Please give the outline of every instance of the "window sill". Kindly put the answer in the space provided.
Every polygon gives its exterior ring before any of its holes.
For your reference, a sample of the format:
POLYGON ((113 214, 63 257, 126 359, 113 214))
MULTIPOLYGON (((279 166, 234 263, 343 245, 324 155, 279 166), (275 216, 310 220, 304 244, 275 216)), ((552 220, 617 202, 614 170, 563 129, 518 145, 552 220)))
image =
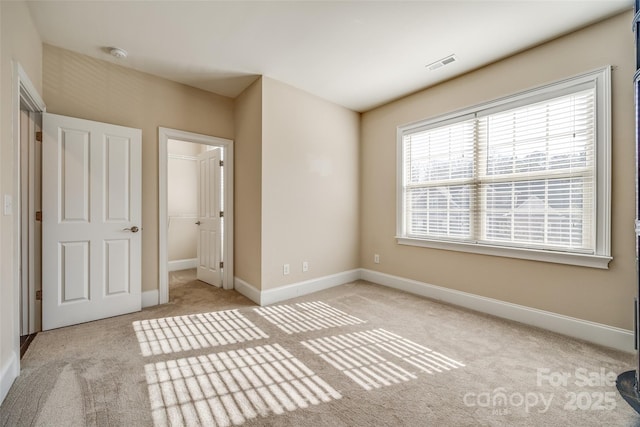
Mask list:
POLYGON ((608 265, 612 258, 608 256, 547 251, 532 249, 504 247, 470 243, 419 239, 403 237, 396 237, 397 244, 463 252, 504 257, 538 261, 602 269, 608 269, 608 265))

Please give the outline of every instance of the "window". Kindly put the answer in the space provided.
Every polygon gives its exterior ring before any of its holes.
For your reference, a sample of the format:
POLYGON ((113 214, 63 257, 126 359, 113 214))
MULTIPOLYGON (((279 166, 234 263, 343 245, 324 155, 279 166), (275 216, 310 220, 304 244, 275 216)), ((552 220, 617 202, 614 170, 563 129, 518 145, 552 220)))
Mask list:
POLYGON ((398 131, 398 243, 603 268, 607 268, 610 259, 610 68, 600 70, 431 120, 400 127, 398 131))

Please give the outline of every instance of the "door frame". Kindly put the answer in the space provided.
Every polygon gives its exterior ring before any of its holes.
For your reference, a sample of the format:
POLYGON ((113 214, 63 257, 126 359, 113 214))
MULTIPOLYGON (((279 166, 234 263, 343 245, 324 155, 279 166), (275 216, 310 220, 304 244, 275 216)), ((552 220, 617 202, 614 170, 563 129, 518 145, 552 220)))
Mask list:
MULTIPOLYGON (((13 164, 13 198, 12 202, 13 208, 12 212, 13 218, 13 252, 12 263, 15 313, 14 314, 14 347, 19 354, 20 342, 20 331, 21 321, 20 316, 21 272, 22 236, 22 213, 21 175, 22 171, 21 164, 21 132, 20 117, 21 105, 31 113, 42 113, 46 111, 46 106, 42 98, 19 62, 13 60, 12 114, 13 164)), ((28 303, 30 313, 35 310, 35 294, 30 293, 28 303)), ((30 263, 34 262, 31 256, 34 251, 30 251, 30 263)), ((34 243, 29 241, 30 245, 34 243)))
POLYGON ((159 305, 169 302, 168 269, 168 252, 167 248, 168 238, 167 172, 168 164, 168 155, 167 148, 169 138, 181 141, 220 147, 224 150, 224 162, 223 176, 224 182, 224 207, 225 213, 223 230, 224 236, 222 252, 224 263, 222 278, 222 289, 234 289, 234 264, 233 225, 234 213, 233 209, 234 193, 233 179, 234 175, 233 167, 234 163, 233 140, 163 127, 158 127, 159 153, 159 180, 158 184, 159 216, 159 261, 158 266, 159 288, 159 305))
POLYGON ((36 296, 37 289, 41 289, 41 254, 35 250, 41 247, 41 227, 37 226, 36 210, 42 211, 39 202, 36 207, 36 200, 41 199, 41 189, 37 182, 42 165, 36 161, 41 158, 37 151, 42 148, 36 140, 36 132, 41 130, 42 118, 42 113, 33 112, 21 107, 20 123, 21 135, 21 162, 20 166, 21 178, 20 190, 21 228, 21 252, 20 256, 21 266, 20 276, 21 286, 21 336, 33 334, 41 330, 41 305, 36 302, 36 296), (26 116, 27 123, 22 123, 26 116), (35 279, 38 272, 38 280, 35 279))

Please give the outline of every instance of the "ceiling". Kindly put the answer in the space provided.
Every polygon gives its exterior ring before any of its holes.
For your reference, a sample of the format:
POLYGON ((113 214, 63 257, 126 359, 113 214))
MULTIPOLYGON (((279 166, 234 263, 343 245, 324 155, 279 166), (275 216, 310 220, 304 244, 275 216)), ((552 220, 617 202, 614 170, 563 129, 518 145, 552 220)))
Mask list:
POLYGON ((365 111, 418 90, 438 83, 621 12, 632 8, 633 0, 600 0, 422 1, 256 1, 69 1, 28 1, 31 13, 43 42, 230 97, 236 97, 260 75, 267 76, 356 111, 365 111), (457 61, 430 72, 426 65, 452 54, 456 55, 457 61), (110 56, 107 48, 113 45, 128 50, 129 57, 119 60, 110 56))

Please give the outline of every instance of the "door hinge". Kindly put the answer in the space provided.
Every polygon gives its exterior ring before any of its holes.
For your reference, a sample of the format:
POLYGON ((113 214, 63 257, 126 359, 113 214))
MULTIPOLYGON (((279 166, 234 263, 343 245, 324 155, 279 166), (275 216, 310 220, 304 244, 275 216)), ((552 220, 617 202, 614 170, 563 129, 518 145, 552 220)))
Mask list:
POLYGON ((224 161, 220 160, 219 162, 219 166, 222 166, 220 167, 224 166, 224 161))
POLYGON ((222 262, 219 263, 219 268, 223 268, 224 267, 224 263, 222 262))
POLYGON ((42 133, 41 131, 37 131, 35 134, 35 138, 37 140, 35 141, 42 142, 42 133))
POLYGON ((35 294, 35 296, 37 301, 41 301, 42 299, 42 290, 37 290, 35 294))
POLYGON ((224 212, 222 211, 220 211, 219 215, 220 217, 224 217, 224 212))
POLYGON ((42 221, 42 213, 41 211, 37 211, 36 213, 35 211, 35 220, 38 221, 42 221))

